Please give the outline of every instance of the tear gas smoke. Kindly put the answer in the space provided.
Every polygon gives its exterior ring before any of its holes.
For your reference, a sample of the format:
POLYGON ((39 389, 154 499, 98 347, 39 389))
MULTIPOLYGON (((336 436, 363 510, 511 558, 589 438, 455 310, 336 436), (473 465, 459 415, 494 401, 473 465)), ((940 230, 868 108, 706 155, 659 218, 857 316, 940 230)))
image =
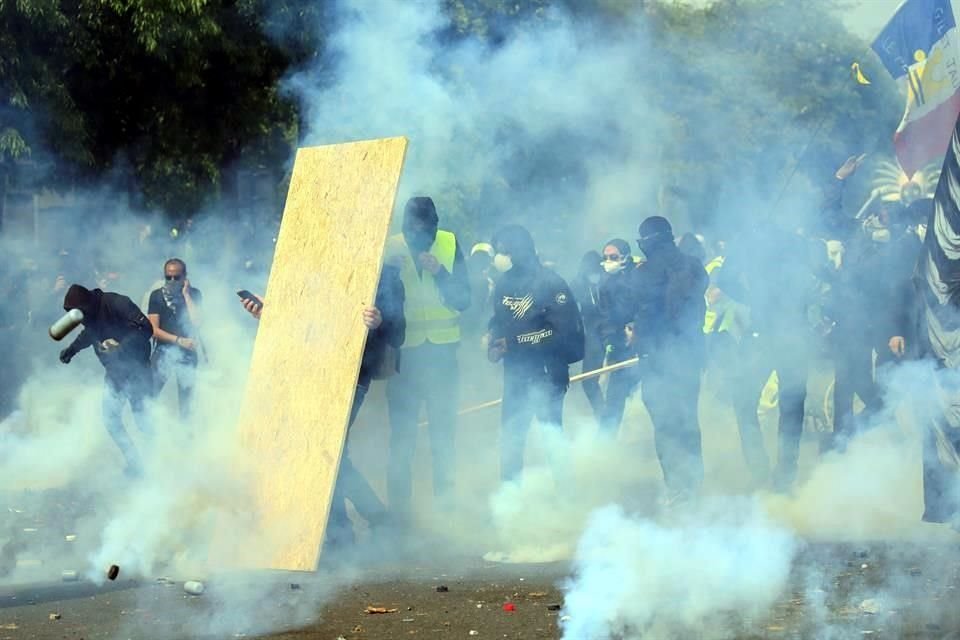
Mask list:
POLYGON ((604 507, 592 515, 578 546, 572 576, 565 586, 565 611, 571 618, 563 624, 563 638, 576 639, 624 636, 665 637, 684 632, 706 638, 730 637, 720 622, 720 614, 731 612, 746 616, 759 616, 772 606, 785 588, 798 543, 791 533, 772 524, 751 501, 725 499, 670 524, 662 524, 626 514, 619 506, 604 507))
MULTIPOLYGON (((638 21, 627 39, 576 30, 562 13, 536 28, 519 29, 496 47, 439 42, 435 34, 446 25, 439 2, 386 3, 375 11, 356 1, 338 3, 329 44, 337 66, 298 72, 286 84, 304 102, 307 145, 406 134, 412 142, 398 202, 417 191, 435 196, 443 226, 461 198, 451 184, 472 194, 489 194, 485 210, 464 212, 491 226, 503 220, 526 222, 545 251, 569 256, 619 235, 633 234, 642 217, 663 205, 658 160, 674 141, 669 114, 649 106, 650 85, 637 76, 638 60, 657 55, 638 21), (529 148, 557 161, 537 172, 513 171, 529 148)), ((422 541, 419 531, 390 530, 390 548, 382 544, 365 553, 367 562, 403 564, 405 550, 478 555, 493 551, 510 561, 574 560, 575 577, 567 584, 568 638, 598 637, 634 628, 649 634, 695 628, 712 615, 731 610, 763 612, 782 591, 799 543, 787 526, 806 536, 841 540, 916 534, 918 449, 914 435, 884 425, 823 460, 791 498, 763 496, 759 501, 721 499, 674 522, 646 520, 630 514, 650 511, 660 479, 649 437, 629 444, 597 437, 575 409, 568 412, 565 434, 545 429, 531 440, 530 466, 521 481, 498 485, 493 412, 458 430, 459 503, 436 530, 450 545, 422 541)), ((9 493, 69 486, 92 502, 74 529, 83 555, 77 573, 102 582, 104 567, 117 562, 126 577, 171 574, 182 579, 205 579, 217 566, 210 560, 212 528, 223 521, 237 533, 226 553, 244 556, 262 544, 250 519, 243 457, 236 445, 234 427, 255 327, 232 294, 236 288, 262 292, 272 245, 254 256, 246 255, 231 212, 213 210, 198 219, 195 229, 154 250, 136 242, 142 221, 165 229, 158 219, 139 221, 107 190, 92 197, 117 214, 74 224, 63 224, 64 241, 50 239, 44 249, 70 248, 62 263, 97 254, 97 267, 76 267, 70 280, 123 293, 139 303, 169 256, 185 258, 191 282, 204 291, 204 337, 211 364, 200 373, 194 418, 185 426, 174 416, 175 384, 169 383, 157 407, 158 439, 145 450, 147 475, 136 483, 121 478, 117 454, 100 421, 101 370, 88 351, 65 369, 44 335, 18 363, 31 373, 19 395, 19 411, 0 422, 0 485, 9 493)), ((199 633, 269 631, 286 623, 257 618, 253 606, 284 579, 205 584, 215 612, 192 626, 199 633)), ((381 493, 389 438, 381 399, 372 394, 351 437, 355 463, 381 493)), ((733 176, 717 200, 726 234, 768 217, 770 202, 752 194, 751 177, 733 176)), ((463 383, 489 392, 498 376, 487 367, 476 336, 466 336, 461 354, 463 383)), ((807 184, 780 201, 777 213, 797 227, 807 226, 820 204, 807 184)), ((54 322, 63 302, 53 280, 66 269, 50 269, 38 290, 38 305, 54 322)), ((756 85, 720 53, 701 70, 749 88, 756 85)), ((736 443, 730 412, 705 403, 701 415, 702 430, 725 430, 736 443)), ((724 140, 726 108, 704 103, 702 126, 724 140)), ((786 258, 773 247, 760 247, 757 270, 777 274, 786 258)), ((326 591, 317 586, 289 605, 307 620, 326 591)), ((910 381, 900 377, 886 383, 890 397, 910 396, 910 381)), ((679 234, 688 223, 681 208, 665 211, 679 234)), ((772 277, 761 302, 776 308, 778 282, 772 277)), ((56 497, 31 494, 31 509, 52 506, 56 497)), ((776 95, 749 94, 755 105, 775 107, 776 95)), ((46 559, 57 577, 72 557, 46 559)), ((38 577, 21 568, 2 578, 17 581, 38 577)), ((26 546, 17 557, 34 560, 41 546, 26 546)), ((574 409, 581 401, 575 387, 566 400, 574 409)), ((727 491, 720 481, 708 490, 727 491)), ((3 255, 22 255, 16 246, 3 255)))

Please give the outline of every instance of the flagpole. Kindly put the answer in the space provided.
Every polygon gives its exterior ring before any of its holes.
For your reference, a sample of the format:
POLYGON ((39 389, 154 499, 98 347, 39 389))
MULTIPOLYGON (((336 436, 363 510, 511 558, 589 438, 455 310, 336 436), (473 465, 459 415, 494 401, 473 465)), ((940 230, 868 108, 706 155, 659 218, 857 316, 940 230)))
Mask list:
MULTIPOLYGON (((800 165, 813 143, 819 135, 829 116, 829 112, 825 112, 821 117, 815 129, 808 139, 801 152, 797 158, 792 169, 786 179, 771 209, 775 209, 779 205, 786 193, 800 165)), ((869 54, 872 49, 869 45, 854 61, 855 63, 869 54)))

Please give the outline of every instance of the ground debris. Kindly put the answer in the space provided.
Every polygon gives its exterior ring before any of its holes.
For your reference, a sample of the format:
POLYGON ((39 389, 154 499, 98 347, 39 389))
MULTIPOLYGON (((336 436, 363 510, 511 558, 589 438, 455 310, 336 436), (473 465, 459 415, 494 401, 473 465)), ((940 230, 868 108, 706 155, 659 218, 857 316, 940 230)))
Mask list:
POLYGON ((366 614, 382 614, 395 613, 399 610, 396 608, 389 608, 381 607, 367 606, 365 610, 366 614))
POLYGON ((531 598, 537 598, 544 597, 548 595, 547 592, 533 592, 526 594, 531 598))
POLYGON ((48 618, 52 621, 61 619, 61 614, 57 612, 55 612, 49 614, 48 618))

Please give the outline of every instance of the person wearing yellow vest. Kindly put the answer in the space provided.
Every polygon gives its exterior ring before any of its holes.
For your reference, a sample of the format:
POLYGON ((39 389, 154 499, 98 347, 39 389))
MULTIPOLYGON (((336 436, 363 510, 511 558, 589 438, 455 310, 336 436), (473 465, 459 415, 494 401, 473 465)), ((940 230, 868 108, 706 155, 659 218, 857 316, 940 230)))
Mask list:
POLYGON ((401 372, 389 379, 387 385, 388 410, 391 428, 387 481, 389 508, 400 522, 409 518, 412 492, 412 468, 417 438, 417 426, 421 410, 425 406, 429 425, 434 496, 441 504, 451 495, 455 454, 454 441, 459 395, 457 352, 460 341, 460 314, 470 306, 471 294, 466 265, 455 234, 438 228, 439 220, 434 203, 430 197, 413 197, 406 203, 402 233, 388 239, 386 254, 388 263, 399 268, 405 292, 406 339, 400 352, 401 372))

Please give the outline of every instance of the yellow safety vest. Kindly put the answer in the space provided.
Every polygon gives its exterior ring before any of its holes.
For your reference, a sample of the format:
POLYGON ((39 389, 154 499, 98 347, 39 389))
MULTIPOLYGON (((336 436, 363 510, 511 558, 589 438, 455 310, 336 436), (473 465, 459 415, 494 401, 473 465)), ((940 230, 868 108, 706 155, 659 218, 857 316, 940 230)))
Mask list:
MULTIPOLYGON (((420 346, 426 342, 436 344, 452 344, 460 341, 459 313, 444 305, 439 288, 432 275, 425 270, 418 274, 417 265, 410 253, 402 234, 397 234, 388 240, 387 255, 403 256, 400 274, 405 290, 405 299, 404 310, 406 322, 406 335, 403 348, 420 346)), ((435 241, 429 251, 447 271, 452 273, 456 252, 457 243, 455 235, 450 231, 438 230, 435 241)))
MULTIPOLYGON (((708 305, 705 317, 703 332, 707 334, 711 333, 715 330, 715 326, 718 316, 716 309, 708 305)), ((705 265, 705 269, 708 275, 712 275, 715 270, 723 266, 724 260, 724 256, 717 256, 705 265)), ((723 328, 718 330, 723 330, 723 328)))

